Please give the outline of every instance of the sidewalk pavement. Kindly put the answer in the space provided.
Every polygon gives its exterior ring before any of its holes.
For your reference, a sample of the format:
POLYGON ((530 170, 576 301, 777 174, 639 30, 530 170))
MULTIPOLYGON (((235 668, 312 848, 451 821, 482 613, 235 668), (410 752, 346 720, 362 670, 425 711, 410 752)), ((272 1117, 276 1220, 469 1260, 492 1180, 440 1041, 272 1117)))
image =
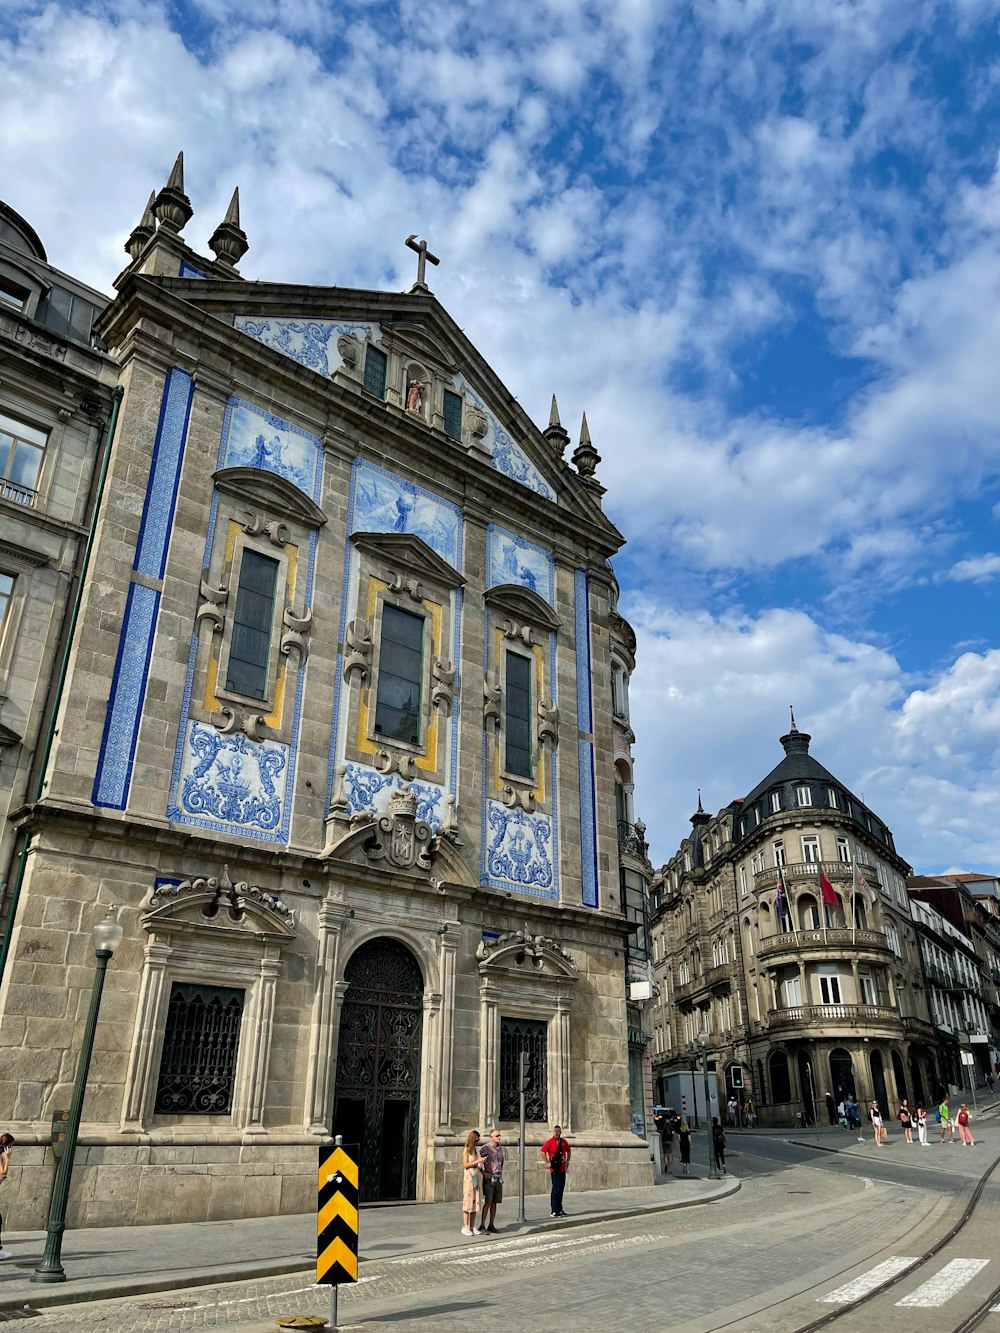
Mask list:
MULTIPOLYGON (((66 1231, 62 1258, 68 1281, 52 1285, 31 1283, 30 1277, 44 1250, 44 1232, 5 1232, 5 1244, 14 1257, 0 1264, 0 1323, 5 1311, 76 1303, 304 1271, 315 1264, 316 1216, 312 1213, 287 1217, 66 1231)), ((498 1229, 505 1238, 714 1202, 735 1193, 741 1186, 733 1176, 716 1182, 693 1176, 667 1179, 660 1185, 566 1195, 570 1216, 559 1220, 549 1218, 547 1194, 526 1197, 526 1223, 518 1226, 516 1191, 508 1195, 498 1212, 498 1229)), ((360 1212, 360 1256, 363 1261, 386 1260, 464 1246, 491 1244, 494 1236, 462 1237, 460 1203, 412 1203, 363 1206, 360 1212)))

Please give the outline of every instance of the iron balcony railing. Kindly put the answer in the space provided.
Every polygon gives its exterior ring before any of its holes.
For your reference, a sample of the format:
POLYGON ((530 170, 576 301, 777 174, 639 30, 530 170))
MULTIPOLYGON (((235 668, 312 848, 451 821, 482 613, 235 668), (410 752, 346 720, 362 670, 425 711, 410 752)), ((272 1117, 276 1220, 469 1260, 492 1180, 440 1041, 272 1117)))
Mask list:
POLYGON ((645 827, 628 822, 619 820, 617 826, 618 845, 620 850, 631 854, 643 860, 647 853, 647 844, 644 837, 645 827))
POLYGON ((675 990, 675 998, 677 1002, 682 1002, 702 993, 706 993, 714 989, 732 986, 732 963, 726 963, 714 967, 688 982, 677 986, 675 990))
MULTIPOLYGON (((833 884, 852 885, 856 868, 859 888, 875 889, 878 882, 873 867, 863 864, 838 861, 813 861, 790 863, 781 867, 785 887, 802 883, 815 884, 818 893, 820 871, 833 884)), ((755 892, 775 888, 777 879, 777 867, 770 867, 754 873, 753 882, 755 892)))

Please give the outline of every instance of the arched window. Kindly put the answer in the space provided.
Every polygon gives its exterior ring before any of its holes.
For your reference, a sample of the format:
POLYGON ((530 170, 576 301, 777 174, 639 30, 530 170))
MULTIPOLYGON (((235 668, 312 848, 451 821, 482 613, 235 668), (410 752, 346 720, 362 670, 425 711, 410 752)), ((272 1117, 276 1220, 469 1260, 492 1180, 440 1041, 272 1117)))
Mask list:
POLYGON ((853 897, 854 915, 854 924, 857 929, 867 929, 868 925, 866 905, 862 895, 855 894, 853 897))
POLYGON ((800 928, 805 929, 819 929, 821 922, 817 900, 810 894, 801 894, 798 899, 796 904, 800 928))
POLYGON ((762 1060, 758 1059, 756 1063, 757 1077, 760 1105, 766 1105, 768 1100, 767 1089, 764 1073, 764 1068, 762 1060))
POLYGON ((776 1050, 771 1052, 768 1063, 772 1100, 776 1103, 787 1103, 791 1101, 791 1092, 788 1061, 787 1056, 783 1051, 776 1050))
POLYGON ((752 927, 749 917, 743 919, 742 925, 743 929, 744 952, 747 958, 752 958, 754 954, 752 927))
POLYGON ((770 908, 767 902, 761 902, 759 906, 759 913, 758 918, 760 937, 763 939, 770 937, 772 933, 772 918, 770 908))

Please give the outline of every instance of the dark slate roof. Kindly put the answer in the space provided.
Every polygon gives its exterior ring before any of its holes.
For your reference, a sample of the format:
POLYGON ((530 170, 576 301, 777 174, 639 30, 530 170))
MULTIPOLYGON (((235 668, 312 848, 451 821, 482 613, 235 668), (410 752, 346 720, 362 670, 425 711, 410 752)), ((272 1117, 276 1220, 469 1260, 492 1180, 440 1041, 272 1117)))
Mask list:
POLYGON ((744 798, 743 805, 750 805, 772 788, 782 783, 819 781, 837 786, 844 790, 843 785, 820 763, 808 751, 810 736, 795 729, 779 739, 787 752, 776 767, 744 798))

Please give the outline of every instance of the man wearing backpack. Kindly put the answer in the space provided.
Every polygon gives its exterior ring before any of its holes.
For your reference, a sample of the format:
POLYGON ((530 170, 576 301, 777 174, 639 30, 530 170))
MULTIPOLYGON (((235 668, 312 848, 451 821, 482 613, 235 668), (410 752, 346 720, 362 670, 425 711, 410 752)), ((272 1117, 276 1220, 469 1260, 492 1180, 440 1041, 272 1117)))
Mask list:
POLYGON ((540 1152, 549 1165, 551 1185, 550 1204, 552 1218, 566 1216, 562 1206, 567 1167, 571 1154, 570 1144, 562 1137, 560 1126, 555 1125, 552 1136, 541 1147, 540 1152))

